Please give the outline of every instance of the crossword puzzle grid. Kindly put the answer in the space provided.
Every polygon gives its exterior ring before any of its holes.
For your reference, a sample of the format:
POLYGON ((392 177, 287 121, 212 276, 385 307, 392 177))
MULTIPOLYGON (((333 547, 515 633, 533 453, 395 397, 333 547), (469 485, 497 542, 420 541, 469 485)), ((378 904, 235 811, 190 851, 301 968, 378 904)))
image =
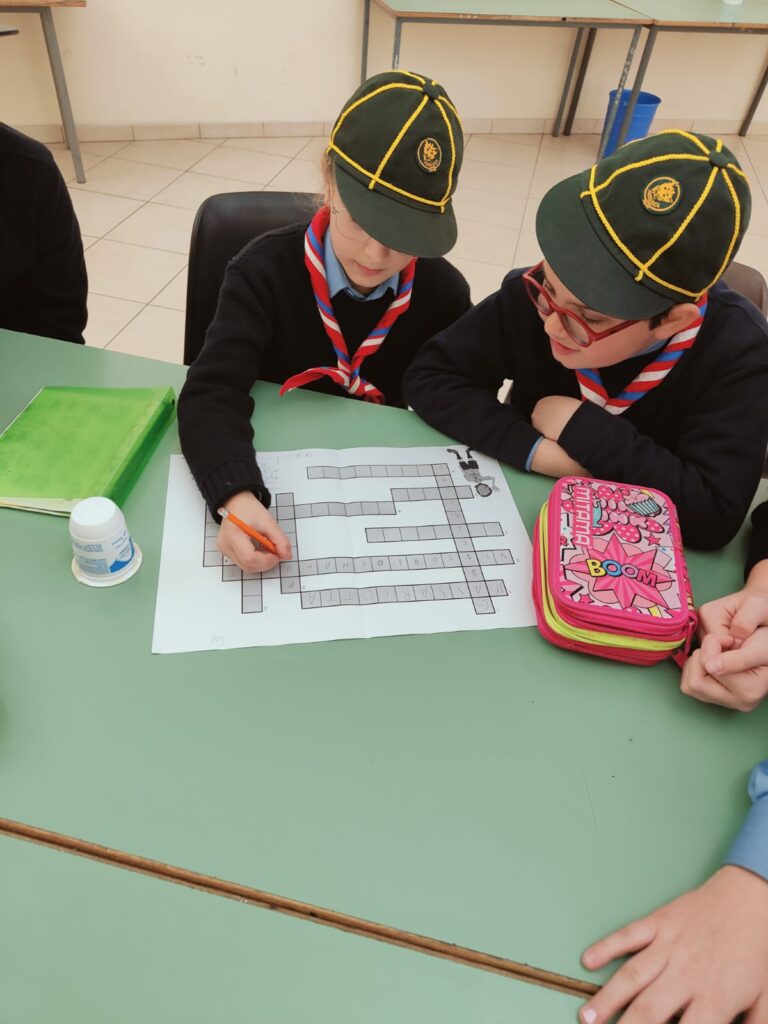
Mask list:
POLYGON ((433 477, 436 487, 390 488, 391 501, 295 503, 293 492, 277 493, 273 512, 292 546, 294 558, 263 574, 245 573, 223 557, 216 547, 218 526, 206 509, 203 566, 221 566, 222 581, 241 582, 241 607, 244 614, 263 612, 263 579, 280 579, 281 594, 299 594, 302 609, 464 599, 471 600, 476 614, 496 614, 492 598, 508 596, 503 579, 486 579, 482 567, 515 564, 511 552, 506 549, 475 551, 473 538, 503 536, 501 523, 466 523, 460 501, 475 498, 471 487, 454 485, 447 464, 409 464, 405 465, 365 465, 341 467, 307 466, 307 479, 333 479, 419 477, 433 477), (367 543, 447 539, 453 542, 456 550, 442 552, 299 559, 296 520, 313 517, 339 516, 397 515, 396 502, 440 500, 448 523, 443 524, 387 528, 365 528, 367 543), (302 590, 302 579, 334 573, 364 573, 460 568, 464 579, 442 583, 302 590))

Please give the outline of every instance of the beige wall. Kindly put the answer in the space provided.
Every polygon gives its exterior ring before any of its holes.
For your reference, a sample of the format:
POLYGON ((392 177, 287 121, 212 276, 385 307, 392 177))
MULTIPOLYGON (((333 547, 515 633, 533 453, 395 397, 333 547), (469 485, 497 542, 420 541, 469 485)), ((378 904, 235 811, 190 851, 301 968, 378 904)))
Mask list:
MULTIPOLYGON (((54 12, 77 124, 109 126, 259 123, 312 122, 301 129, 331 120, 358 80, 363 0, 90 0, 88 7, 54 12)), ((442 79, 471 127, 498 130, 539 130, 555 112, 573 32, 562 29, 416 25, 404 28, 401 64, 442 79)), ((660 35, 645 85, 663 97, 660 119, 723 132, 733 130, 745 110, 768 55, 768 36, 660 35)), ((0 13, 0 21, 18 26, 21 35, 0 39, 0 119, 22 127, 57 124, 59 119, 38 17, 0 13)), ((579 113, 581 131, 602 120, 608 89, 615 85, 629 38, 628 30, 603 30, 598 37, 579 113)), ((371 71, 389 67, 393 21, 374 6, 371 29, 371 71)), ((768 130, 767 100, 757 114, 758 129, 768 130)))

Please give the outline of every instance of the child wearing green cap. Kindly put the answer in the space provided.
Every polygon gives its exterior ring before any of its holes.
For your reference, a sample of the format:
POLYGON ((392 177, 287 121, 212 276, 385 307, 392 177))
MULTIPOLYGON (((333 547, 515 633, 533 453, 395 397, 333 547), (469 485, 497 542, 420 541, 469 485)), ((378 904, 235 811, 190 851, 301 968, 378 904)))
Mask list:
POLYGON ((537 235, 545 259, 534 268, 509 272, 500 289, 425 346, 409 370, 404 386, 405 400, 428 422, 465 444, 518 467, 556 477, 574 473, 660 488, 676 503, 685 542, 704 548, 718 548, 731 539, 742 523, 760 477, 768 436, 768 323, 751 303, 719 282, 747 228, 751 204, 748 182, 735 157, 718 139, 672 129, 626 145, 591 168, 559 183, 544 196, 537 214, 537 235), (505 377, 513 380, 509 404, 500 404, 495 396, 505 377))
POLYGON ((457 228, 452 203, 463 156, 463 136, 458 114, 442 86, 425 76, 398 70, 374 76, 357 89, 338 116, 326 150, 324 203, 311 220, 255 238, 228 266, 215 315, 200 354, 189 370, 177 410, 182 450, 206 502, 217 519, 222 508, 262 534, 278 552, 275 556, 255 547, 247 535, 227 518, 219 528, 219 549, 245 571, 264 571, 292 553, 285 535, 269 512, 270 497, 257 463, 253 445, 251 388, 257 379, 281 384, 281 393, 300 387, 391 405, 402 405, 401 377, 423 343, 455 320, 471 306, 466 281, 443 257, 455 244, 457 228))

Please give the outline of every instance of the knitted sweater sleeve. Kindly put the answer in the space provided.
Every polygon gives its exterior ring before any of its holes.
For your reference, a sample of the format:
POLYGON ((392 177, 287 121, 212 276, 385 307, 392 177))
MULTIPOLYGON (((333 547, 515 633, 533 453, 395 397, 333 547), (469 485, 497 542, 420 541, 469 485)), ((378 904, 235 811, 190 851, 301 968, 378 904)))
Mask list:
POLYGON ((641 432, 626 418, 614 415, 591 403, 583 403, 568 422, 557 440, 564 450, 597 477, 655 487, 666 493, 676 504, 684 542, 700 549, 718 549, 731 540, 742 524, 760 478, 768 434, 768 359, 753 353, 735 360, 701 384, 691 411, 681 417, 674 450, 663 446, 641 432))
POLYGON ((181 448, 201 492, 213 515, 218 519, 217 509, 235 493, 249 489, 269 508, 271 497, 256 461, 251 422, 254 405, 250 390, 257 379, 264 354, 272 342, 272 319, 265 308, 267 297, 259 294, 234 261, 227 269, 220 293, 216 313, 199 356, 190 367, 179 399, 178 417, 181 448))
POLYGON ((69 193, 58 167, 52 162, 35 165, 31 175, 35 188, 34 227, 37 252, 33 271, 23 283, 18 299, 23 309, 25 323, 17 328, 50 337, 81 344, 87 319, 86 307, 88 286, 81 234, 69 193))
POLYGON ((745 568, 745 580, 757 563, 768 558, 768 502, 764 502, 756 507, 752 515, 752 532, 750 538, 748 555, 745 568))
POLYGON ((407 371, 403 384, 404 398, 423 420, 465 445, 523 469, 534 442, 541 436, 524 414, 513 406, 499 403, 497 394, 505 379, 515 378, 515 341, 516 329, 514 311, 502 290, 488 297, 424 345, 407 371))

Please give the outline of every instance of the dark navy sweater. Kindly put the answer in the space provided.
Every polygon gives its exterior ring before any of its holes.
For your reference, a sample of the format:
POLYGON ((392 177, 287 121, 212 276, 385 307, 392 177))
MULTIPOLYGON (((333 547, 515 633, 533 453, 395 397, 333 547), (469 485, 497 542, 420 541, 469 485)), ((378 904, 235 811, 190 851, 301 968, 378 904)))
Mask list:
POLYGON ((86 322, 87 280, 81 235, 67 187, 50 152, 46 146, 0 123, 0 327, 83 344, 83 332, 86 322))
MULTIPOLYGON (((561 447, 596 478, 655 487, 667 493, 676 505, 685 542, 698 548, 719 548, 732 538, 743 521, 761 475, 768 436, 768 323, 752 304, 720 283, 711 290, 705 319, 693 346, 682 356, 662 384, 618 416, 586 401, 572 417, 557 440, 561 447)), ((404 398, 427 422, 472 448, 523 469, 532 445, 540 435, 529 421, 536 404, 542 397, 554 395, 581 397, 576 375, 553 358, 541 320, 525 292, 520 269, 508 273, 500 289, 424 346, 404 380, 404 398), (500 404, 495 396, 505 377, 514 380, 509 404, 500 404)), ((651 358, 645 354, 600 371, 609 396, 621 392, 651 358)))
MULTIPOLYGON (((179 400, 178 417, 182 451, 202 493, 213 514, 230 495, 250 489, 268 506, 270 498, 256 461, 251 420, 254 406, 250 391, 257 379, 283 384, 289 377, 312 367, 337 363, 332 346, 321 320, 304 261, 305 224, 298 224, 263 235, 249 243, 228 266, 214 319, 206 335, 204 346, 190 369, 179 400)), ((462 275, 444 259, 418 259, 410 307, 395 322, 381 347, 364 362, 361 375, 384 393, 386 405, 403 406, 401 383, 404 371, 425 341, 453 322, 470 307, 469 288, 462 275)), ((351 356, 381 318, 394 296, 390 290, 379 299, 363 302, 340 292, 332 302, 351 356)), ((305 386, 324 393, 350 397, 327 377, 305 386)))

